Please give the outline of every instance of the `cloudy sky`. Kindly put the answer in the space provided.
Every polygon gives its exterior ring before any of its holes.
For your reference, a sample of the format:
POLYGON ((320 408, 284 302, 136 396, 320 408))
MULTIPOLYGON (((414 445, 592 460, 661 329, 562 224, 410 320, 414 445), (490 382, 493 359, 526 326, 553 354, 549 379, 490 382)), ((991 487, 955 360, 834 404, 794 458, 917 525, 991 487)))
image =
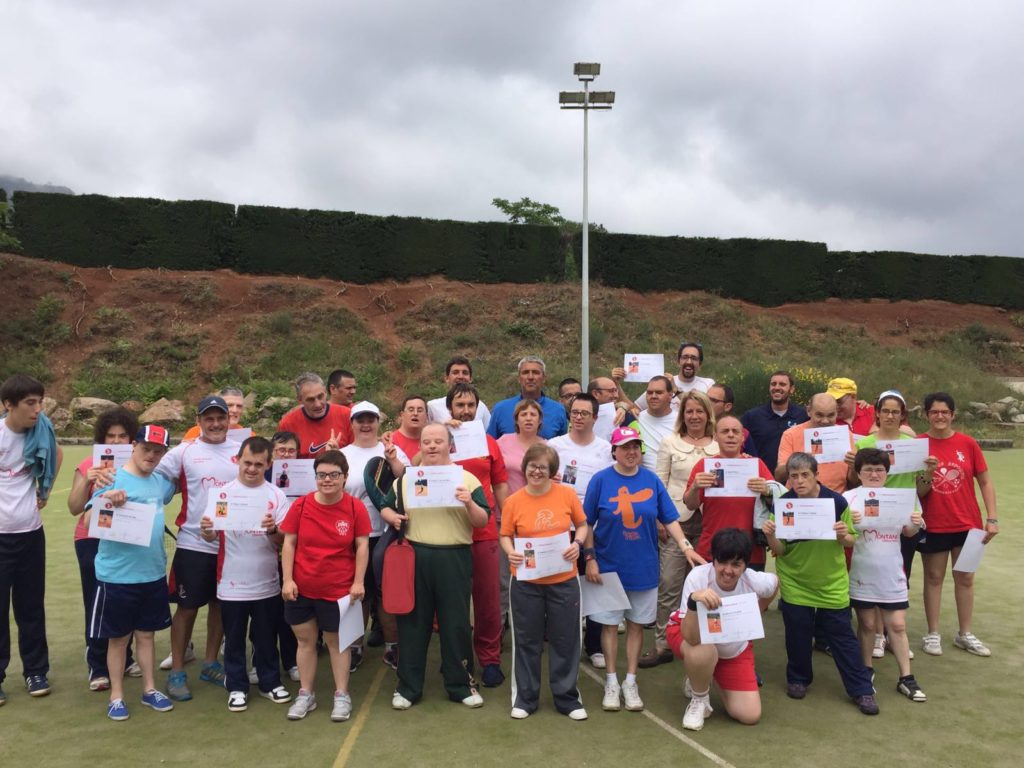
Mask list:
POLYGON ((124 2, 120 0, 6 0, 0 34, 6 75, 0 93, 0 173, 69 186, 80 193, 224 201, 471 220, 500 220, 490 199, 529 197, 556 205, 575 220, 581 213, 582 115, 557 109, 557 91, 578 89, 571 67, 574 61, 601 61, 596 88, 616 90, 615 109, 591 115, 591 218, 614 232, 788 238, 827 242, 830 248, 1024 256, 1024 45, 1024 4, 1002 0, 955 2, 659 0, 520 0, 516 2, 347 0, 124 2))

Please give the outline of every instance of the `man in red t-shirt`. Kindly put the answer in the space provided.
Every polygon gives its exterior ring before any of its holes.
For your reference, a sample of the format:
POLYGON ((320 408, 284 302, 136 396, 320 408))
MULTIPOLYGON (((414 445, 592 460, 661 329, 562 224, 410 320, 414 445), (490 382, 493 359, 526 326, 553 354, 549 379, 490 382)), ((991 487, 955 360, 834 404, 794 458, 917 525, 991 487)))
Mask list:
POLYGON ((408 456, 414 464, 418 464, 417 458, 420 452, 420 433, 428 421, 428 401, 420 395, 413 394, 406 396, 402 403, 399 418, 399 428, 385 435, 408 456))
MULTIPOLYGON (((708 495, 708 489, 722 488, 725 470, 720 465, 722 459, 746 459, 756 463, 757 476, 746 480, 746 490, 766 498, 772 494, 768 483, 774 479, 763 461, 742 452, 744 429, 739 419, 730 415, 724 415, 717 421, 715 439, 721 450, 717 457, 700 459, 692 470, 683 500, 688 508, 695 511, 700 507, 702 511, 702 532, 696 547, 697 552, 709 562, 712 560, 711 541, 715 533, 726 528, 736 528, 748 534, 754 543, 753 513, 756 500, 756 496, 726 495, 708 495)), ((760 571, 765 569, 765 549, 755 543, 747 567, 760 571)))
POLYGON ((829 382, 826 392, 836 400, 837 406, 837 424, 848 426, 853 434, 854 441, 870 434, 875 430, 875 410, 873 406, 857 399, 857 384, 850 378, 835 378, 829 382))
POLYGON ((314 373, 302 373, 295 382, 296 396, 300 405, 284 415, 279 423, 278 431, 289 431, 298 435, 300 440, 298 457, 302 459, 314 458, 325 450, 338 450, 354 441, 349 408, 328 402, 326 388, 321 377, 314 373))
MULTIPOLYGON (((504 461, 496 440, 489 435, 485 435, 488 448, 488 455, 454 462, 475 476, 480 482, 489 505, 493 512, 486 526, 474 529, 472 546, 473 574, 472 594, 474 617, 474 648, 481 666, 481 680, 484 686, 496 687, 505 680, 500 666, 502 621, 499 575, 499 547, 497 522, 500 518, 500 510, 508 496, 508 476, 504 461)), ((461 424, 474 421, 479 401, 479 393, 472 384, 459 382, 453 385, 446 398, 446 404, 452 417, 451 425, 457 430, 461 424)))

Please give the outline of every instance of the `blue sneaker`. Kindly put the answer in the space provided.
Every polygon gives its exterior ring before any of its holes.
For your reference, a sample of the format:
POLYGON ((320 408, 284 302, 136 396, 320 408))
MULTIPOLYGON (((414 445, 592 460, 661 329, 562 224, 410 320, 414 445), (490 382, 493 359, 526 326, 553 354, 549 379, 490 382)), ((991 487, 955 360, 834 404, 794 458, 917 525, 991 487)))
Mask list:
POLYGON ((187 684, 187 673, 183 671, 169 673, 167 680, 167 695, 172 699, 176 701, 188 701, 192 699, 192 695, 187 684))
POLYGON ((49 695, 51 688, 45 675, 33 675, 25 678, 25 682, 28 693, 34 697, 39 697, 49 695))
POLYGON ((129 719, 130 715, 127 706, 123 699, 116 699, 108 702, 108 710, 107 714, 108 718, 114 721, 123 721, 129 719))
POLYGON ((223 665, 218 661, 213 661, 203 665, 200 674, 200 680, 224 687, 226 683, 226 674, 223 665))
POLYGON ((149 707, 158 712, 167 712, 173 710, 174 706, 171 700, 161 692, 156 690, 143 693, 141 700, 142 704, 149 707))

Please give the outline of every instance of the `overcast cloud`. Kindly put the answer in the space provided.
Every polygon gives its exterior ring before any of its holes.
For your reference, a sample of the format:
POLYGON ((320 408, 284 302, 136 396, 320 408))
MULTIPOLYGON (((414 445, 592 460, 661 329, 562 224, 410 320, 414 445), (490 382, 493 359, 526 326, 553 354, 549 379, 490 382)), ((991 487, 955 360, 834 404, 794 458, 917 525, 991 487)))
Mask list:
POLYGON ((998 0, 917 2, 837 0, 831 2, 633 1, 410 2, 182 0, 177 3, 17 0, 4 4, 0 43, 6 68, 0 99, 0 172, 68 186, 80 193, 224 201, 471 220, 501 219, 490 199, 528 197, 557 205, 570 219, 581 217, 582 116, 557 107, 557 92, 580 87, 571 74, 574 61, 601 61, 596 88, 616 90, 615 109, 591 115, 591 217, 612 231, 667 235, 790 238, 827 242, 830 248, 1024 256, 1024 171, 1023 4, 998 0))

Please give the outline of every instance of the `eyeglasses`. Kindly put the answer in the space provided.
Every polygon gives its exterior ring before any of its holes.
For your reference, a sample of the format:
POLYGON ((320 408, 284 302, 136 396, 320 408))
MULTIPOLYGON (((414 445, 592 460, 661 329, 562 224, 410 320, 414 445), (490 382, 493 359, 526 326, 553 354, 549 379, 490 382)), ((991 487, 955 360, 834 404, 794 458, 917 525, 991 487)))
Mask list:
POLYGON ((715 404, 723 404, 726 402, 725 400, 713 398, 709 396, 708 399, 711 402, 715 404))
POLYGON ((527 472, 536 472, 540 473, 549 474, 550 470, 549 466, 531 463, 526 466, 527 472))
POLYGON ((882 416, 896 417, 902 417, 902 411, 895 409, 882 409, 878 411, 882 416))
POLYGON ((293 458, 297 456, 297 450, 293 448, 275 447, 274 452, 274 458, 293 458))
POLYGON ((593 417, 593 412, 590 410, 571 410, 569 413, 570 417, 574 418, 578 418, 593 417))
POLYGON ((860 474, 886 474, 887 470, 883 467, 879 466, 865 466, 860 470, 860 474))
POLYGON ((316 479, 320 481, 327 480, 336 480, 346 475, 342 471, 321 472, 317 471, 315 474, 316 479))
POLYGON ((953 412, 949 410, 933 410, 928 410, 927 415, 931 416, 940 417, 951 417, 953 412))

